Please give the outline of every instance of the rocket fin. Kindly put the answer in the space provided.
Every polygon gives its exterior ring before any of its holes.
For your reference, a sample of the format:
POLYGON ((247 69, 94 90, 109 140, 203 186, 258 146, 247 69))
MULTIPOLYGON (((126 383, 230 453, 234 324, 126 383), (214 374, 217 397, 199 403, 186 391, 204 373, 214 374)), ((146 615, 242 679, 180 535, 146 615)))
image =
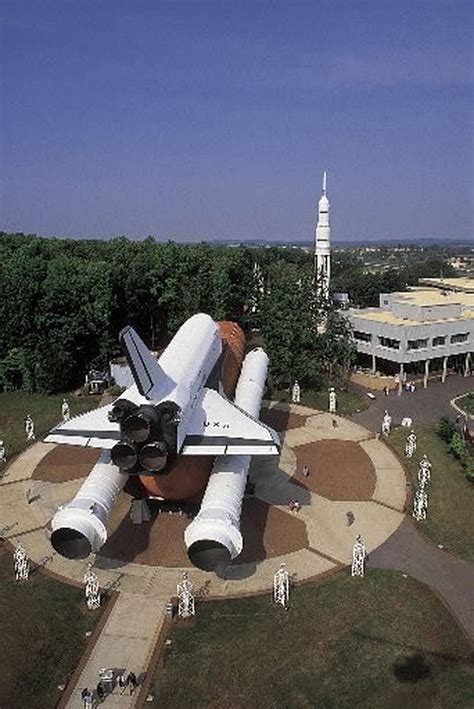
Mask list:
POLYGON ((112 404, 110 404, 93 410, 75 417, 68 421, 60 424, 50 431, 44 440, 48 443, 64 444, 107 449, 111 449, 120 439, 120 431, 119 424, 108 421, 108 414, 112 408, 112 404))
POLYGON ((204 388, 194 410, 193 415, 187 428, 183 446, 180 452, 185 455, 279 455, 280 441, 276 432, 244 411, 212 389, 204 388))
POLYGON ((158 362, 132 327, 128 326, 119 333, 119 339, 132 373, 136 385, 140 393, 149 400, 153 398, 153 390, 166 376, 158 362))

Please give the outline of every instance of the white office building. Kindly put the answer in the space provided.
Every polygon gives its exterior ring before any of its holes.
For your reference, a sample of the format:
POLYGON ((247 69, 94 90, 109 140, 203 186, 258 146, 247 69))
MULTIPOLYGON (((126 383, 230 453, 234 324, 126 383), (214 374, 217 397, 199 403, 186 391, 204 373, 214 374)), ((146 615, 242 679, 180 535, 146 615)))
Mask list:
POLYGON ((427 284, 407 291, 380 295, 380 304, 379 308, 349 309, 348 315, 354 331, 354 337, 359 355, 359 363, 370 368, 373 374, 377 372, 396 375, 400 389, 407 376, 422 378, 425 388, 431 375, 438 372, 443 383, 449 371, 463 372, 466 377, 471 373, 472 353, 474 349, 474 281, 470 279, 421 279, 427 284))

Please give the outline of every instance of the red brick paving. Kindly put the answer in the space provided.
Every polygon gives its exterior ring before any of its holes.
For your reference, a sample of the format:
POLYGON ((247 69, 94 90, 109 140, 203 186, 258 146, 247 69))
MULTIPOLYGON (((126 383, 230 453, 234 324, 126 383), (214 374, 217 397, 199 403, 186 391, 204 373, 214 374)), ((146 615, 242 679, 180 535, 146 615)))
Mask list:
POLYGON ((335 440, 323 440, 299 446, 294 448, 297 460, 297 471, 295 477, 299 484, 317 494, 331 500, 368 500, 372 499, 376 483, 376 473, 373 465, 369 457, 359 444, 351 441, 335 440), (305 464, 310 468, 310 475, 306 477, 302 475, 302 469, 305 464))
MULTIPOLYGON (((191 520, 185 515, 163 513, 152 517, 151 522, 140 525, 134 525, 129 518, 130 496, 122 494, 112 513, 109 525, 109 539, 100 552, 101 556, 126 562, 131 562, 153 566, 178 567, 188 567, 192 566, 188 559, 184 542, 184 530, 191 520)), ((308 546, 308 542, 305 525, 303 521, 256 498, 245 498, 241 522, 241 528, 244 540, 244 550, 235 563, 249 563, 289 553, 308 546)))
POLYGON ((270 426, 279 432, 281 432, 304 426, 307 417, 299 414, 289 413, 290 412, 277 409, 262 409, 260 419, 266 424, 270 426))
POLYGON ((85 477, 92 469, 101 454, 101 450, 93 448, 85 448, 78 446, 62 445, 58 445, 44 457, 34 471, 32 478, 36 480, 41 480, 47 482, 60 483, 85 477))

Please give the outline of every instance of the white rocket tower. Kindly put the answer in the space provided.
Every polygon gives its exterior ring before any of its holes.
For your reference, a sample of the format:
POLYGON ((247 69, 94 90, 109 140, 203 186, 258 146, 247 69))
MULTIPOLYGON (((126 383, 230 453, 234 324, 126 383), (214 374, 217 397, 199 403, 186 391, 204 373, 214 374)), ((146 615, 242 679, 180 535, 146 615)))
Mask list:
POLYGON ((318 210, 318 219, 315 231, 315 270, 317 281, 317 294, 329 299, 330 264, 330 235, 329 212, 330 204, 327 195, 327 174, 325 170, 323 176, 322 195, 319 201, 318 210))

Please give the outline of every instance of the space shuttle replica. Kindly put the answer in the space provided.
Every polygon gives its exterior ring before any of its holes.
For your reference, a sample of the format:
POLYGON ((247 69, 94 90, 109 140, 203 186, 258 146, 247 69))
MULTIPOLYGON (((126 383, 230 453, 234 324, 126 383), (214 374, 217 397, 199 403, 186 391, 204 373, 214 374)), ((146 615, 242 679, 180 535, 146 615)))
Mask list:
POLYGON ((52 519, 51 543, 56 551, 67 558, 81 559, 100 549, 107 540, 107 523, 110 511, 127 482, 137 499, 150 499, 201 502, 200 511, 185 531, 185 541, 191 562, 198 567, 210 571, 235 559, 242 551, 243 541, 240 529, 240 518, 251 455, 279 455, 280 443, 277 433, 258 420, 267 373, 268 357, 260 347, 245 354, 246 344, 244 332, 234 323, 213 321, 207 314, 196 314, 184 323, 157 361, 131 326, 120 332, 120 341, 133 375, 134 384, 111 404, 76 417, 55 427, 46 437, 45 442, 103 448, 103 453, 72 501, 58 510, 52 519))

